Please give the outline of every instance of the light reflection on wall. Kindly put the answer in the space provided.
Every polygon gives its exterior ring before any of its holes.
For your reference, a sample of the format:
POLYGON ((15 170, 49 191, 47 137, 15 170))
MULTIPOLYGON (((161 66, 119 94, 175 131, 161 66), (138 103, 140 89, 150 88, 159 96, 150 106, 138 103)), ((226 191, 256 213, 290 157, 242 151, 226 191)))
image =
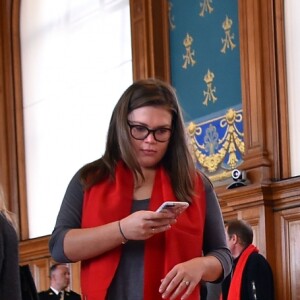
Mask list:
POLYGON ((22 56, 23 106, 25 133, 27 195, 30 238, 47 235, 52 232, 60 205, 67 185, 74 173, 84 164, 99 158, 103 154, 108 125, 112 109, 124 90, 132 81, 132 69, 129 0, 118 0, 106 1, 90 0, 86 1, 64 0, 57 1, 49 0, 22 0, 21 5, 21 42, 22 56))
POLYGON ((289 124, 290 138, 291 160, 291 175, 296 176, 300 175, 300 142, 298 130, 300 125, 299 117, 300 113, 300 103, 299 99, 300 91, 300 84, 299 86, 300 78, 300 39, 299 35, 300 21, 299 17, 300 11, 300 2, 297 0, 291 0, 287 1, 284 1, 285 9, 285 25, 286 45, 287 67, 288 98, 289 108, 289 124))

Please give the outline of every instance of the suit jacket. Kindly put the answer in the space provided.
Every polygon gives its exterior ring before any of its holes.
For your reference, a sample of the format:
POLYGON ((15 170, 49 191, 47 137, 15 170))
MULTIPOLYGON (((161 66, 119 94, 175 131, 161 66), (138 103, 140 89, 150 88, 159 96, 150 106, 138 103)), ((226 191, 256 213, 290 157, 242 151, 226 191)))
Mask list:
POLYGON ((20 270, 21 289, 22 295, 22 299, 27 300, 39 300, 38 295, 34 281, 28 264, 26 265, 20 266, 19 270, 20 270))
MULTIPOLYGON (((55 293, 50 287, 47 291, 43 291, 38 294, 39 298, 39 300, 60 300, 59 296, 55 294, 55 293)), ((69 290, 71 291, 65 291, 64 294, 64 300, 81 300, 81 296, 73 291, 69 290)))
MULTIPOLYGON (((273 276, 271 268, 268 262, 261 254, 257 253, 252 253, 249 257, 245 266, 242 277, 240 300, 244 300, 261 299, 274 300, 274 287, 273 276)), ((224 280, 222 284, 222 288, 223 300, 227 300, 228 293, 231 281, 231 275, 228 275, 224 280)), ((239 257, 234 260, 233 265, 233 272, 235 271, 235 267, 240 257, 239 257)))

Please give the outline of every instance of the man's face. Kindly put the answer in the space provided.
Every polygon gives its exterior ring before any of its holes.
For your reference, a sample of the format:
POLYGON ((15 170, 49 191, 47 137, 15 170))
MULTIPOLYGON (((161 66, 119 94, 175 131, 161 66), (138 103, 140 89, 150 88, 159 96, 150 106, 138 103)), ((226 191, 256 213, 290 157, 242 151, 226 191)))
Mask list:
POLYGON ((63 265, 59 265, 53 273, 53 279, 57 287, 61 290, 63 290, 69 286, 70 280, 70 274, 69 269, 67 266, 63 265))

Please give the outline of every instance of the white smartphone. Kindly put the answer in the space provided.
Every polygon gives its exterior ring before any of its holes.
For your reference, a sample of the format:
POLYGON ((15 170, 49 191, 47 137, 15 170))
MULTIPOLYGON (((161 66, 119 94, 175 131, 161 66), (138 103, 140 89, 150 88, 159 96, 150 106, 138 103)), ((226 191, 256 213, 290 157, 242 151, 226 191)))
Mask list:
POLYGON ((189 205, 189 203, 188 202, 170 201, 166 201, 155 211, 158 212, 162 212, 164 210, 170 210, 175 213, 178 214, 182 213, 189 205))

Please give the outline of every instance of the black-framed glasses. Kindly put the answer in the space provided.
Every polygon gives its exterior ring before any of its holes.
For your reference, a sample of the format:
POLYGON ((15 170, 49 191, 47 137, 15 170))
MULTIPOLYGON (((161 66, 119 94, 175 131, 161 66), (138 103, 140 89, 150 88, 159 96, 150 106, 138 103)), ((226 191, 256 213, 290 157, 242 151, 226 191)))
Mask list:
POLYGON ((152 133, 155 140, 159 142, 166 142, 171 138, 172 130, 171 128, 159 127, 161 128, 153 129, 149 129, 148 127, 141 125, 134 124, 130 124, 128 121, 127 123, 130 128, 130 130, 131 136, 135 139, 139 140, 143 140, 148 137, 150 133, 152 133))

